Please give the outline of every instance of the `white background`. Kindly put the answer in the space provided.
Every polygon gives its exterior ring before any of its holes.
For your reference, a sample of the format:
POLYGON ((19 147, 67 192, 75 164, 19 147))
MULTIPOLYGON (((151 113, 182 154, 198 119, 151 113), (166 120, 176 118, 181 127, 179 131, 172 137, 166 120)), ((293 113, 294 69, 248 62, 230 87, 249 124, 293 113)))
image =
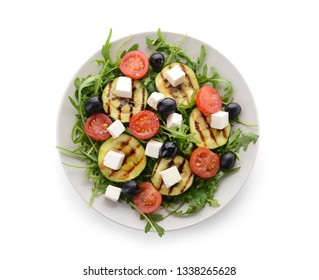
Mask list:
MULTIPOLYGON (((1 279, 119 279, 126 278, 82 276, 86 266, 112 268, 141 266, 174 269, 179 266, 236 266, 238 274, 228 279, 318 279, 318 242, 319 185, 317 179, 318 159, 317 126, 319 45, 318 40, 318 9, 313 1, 192 1, 76 1, 2 1, 0 5, 1 137, 1 228, 0 233, 1 279), (235 199, 217 215, 202 223, 187 229, 167 233, 163 238, 126 228, 110 221, 88 208, 70 184, 63 171, 56 148, 56 123, 59 105, 65 90, 73 75, 85 60, 99 49, 105 41, 109 28, 113 28, 113 40, 138 32, 155 31, 159 27, 164 31, 184 33, 204 41, 223 53, 244 76, 254 96, 260 118, 260 136, 259 151, 251 176, 235 199)), ((181 279, 171 273, 166 279, 181 279)))

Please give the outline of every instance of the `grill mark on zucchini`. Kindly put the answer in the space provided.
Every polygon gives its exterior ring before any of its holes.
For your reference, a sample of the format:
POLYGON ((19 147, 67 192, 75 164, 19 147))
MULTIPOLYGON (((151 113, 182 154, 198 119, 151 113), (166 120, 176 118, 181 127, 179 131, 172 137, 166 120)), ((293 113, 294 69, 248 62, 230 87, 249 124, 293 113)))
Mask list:
POLYGON ((190 100, 187 94, 186 93, 186 88, 189 87, 193 89, 194 91, 195 89, 195 88, 192 81, 191 77, 190 77, 188 72, 189 72, 188 68, 187 70, 184 64, 180 64, 180 66, 182 70, 185 74, 185 78, 187 81, 187 85, 183 85, 185 84, 183 82, 181 85, 183 89, 181 89, 181 91, 183 94, 183 99, 184 97, 189 104, 190 100))
POLYGON ((139 167, 139 164, 145 159, 142 158, 128 170, 126 171, 128 175, 129 174, 133 171, 134 171, 134 170, 138 165, 139 167))
MULTIPOLYGON (((142 99, 140 111, 142 111, 144 109, 144 105, 143 105, 145 102, 145 98, 147 94, 146 91, 146 90, 143 86, 142 91, 142 99)), ((132 117, 133 113, 131 113, 130 118, 132 117)))
POLYGON ((111 100, 110 96, 111 97, 110 91, 111 92, 113 84, 114 81, 112 81, 114 80, 110 81, 108 85, 107 85, 109 88, 107 96, 108 96, 108 104, 106 112, 109 116, 110 112, 111 100))
MULTIPOLYGON (((117 175, 115 174, 121 172, 125 172, 125 176, 124 174, 123 179, 127 178, 130 174, 130 173, 134 171, 135 168, 139 166, 139 164, 145 159, 141 158, 138 162, 133 164, 131 168, 127 170, 113 170, 112 172, 112 176, 113 176, 117 175)), ((124 166, 130 162, 130 158, 131 156, 135 156, 134 153, 135 155, 134 149, 131 149, 130 154, 128 157, 127 154, 122 165, 123 166, 124 166)))
MULTIPOLYGON (((112 92, 111 91, 113 86, 114 80, 113 80, 109 82, 109 92, 112 92)), ((110 94, 111 93, 109 93, 109 94, 110 94)))
POLYGON ((116 149, 119 149, 121 152, 125 146, 126 147, 129 143, 130 143, 131 139, 131 138, 127 140, 123 142, 122 141, 119 148, 116 149))
POLYGON ((132 98, 126 98, 118 97, 116 93, 116 89, 115 85, 117 84, 118 78, 116 78, 108 83, 102 93, 103 107, 106 113, 114 120, 118 119, 124 123, 129 121, 132 116, 133 115, 145 109, 146 105, 147 96, 147 92, 146 88, 142 86, 141 82, 137 80, 132 80, 132 98))
MULTIPOLYGON (((173 166, 175 163, 174 161, 175 157, 168 162, 163 170, 167 169, 173 166)), ((163 190, 162 189, 162 188, 166 188, 167 190, 166 186, 165 186, 161 176, 160 175, 161 181, 161 186, 160 184, 159 191, 163 190)), ((171 192, 172 186, 169 190, 169 194, 171 192)))
MULTIPOLYGON (((184 167, 186 162, 186 160, 184 157, 182 161, 179 165, 178 168, 179 173, 182 174, 183 172, 184 167)), ((190 173, 190 176, 189 174, 188 178, 184 184, 184 185, 182 189, 181 193, 185 191, 186 186, 187 186, 190 179, 192 175, 192 173, 190 173)), ((169 190, 168 194, 172 194, 170 193, 172 192, 174 188, 172 187, 170 188, 169 189, 169 190)))
POLYGON ((184 166, 186 162, 186 160, 184 157, 182 163, 181 162, 178 168, 179 173, 182 173, 184 166))
POLYGON ((188 86, 192 88, 194 91, 195 89, 195 88, 193 84, 193 82, 191 78, 188 73, 188 69, 186 69, 184 64, 180 63, 180 65, 185 74, 185 78, 186 78, 188 82, 188 86))
POLYGON ((98 158, 98 163, 102 173, 107 178, 112 181, 118 182, 122 182, 136 178, 142 171, 146 165, 146 158, 144 149, 140 142, 133 137, 126 134, 122 134, 118 139, 110 138, 103 143, 100 148, 98 158), (113 170, 103 165, 105 155, 111 150, 114 150, 125 153, 125 157, 122 165, 119 170, 113 170))
POLYGON ((164 76, 162 71, 161 70, 160 74, 163 81, 166 82, 167 80, 164 76))
POLYGON ((205 143, 206 139, 202 132, 201 128, 200 130, 199 122, 195 120, 195 128, 198 133, 199 133, 200 139, 203 143, 205 143))
POLYGON ((194 176, 193 175, 191 172, 187 178, 186 183, 185 181, 184 186, 182 190, 182 193, 185 192, 186 188, 189 183, 190 179, 194 176))
MULTIPOLYGON (((207 129, 208 133, 209 131, 210 136, 214 141, 217 146, 218 144, 216 137, 214 133, 211 129, 210 124, 208 121, 208 117, 204 114, 201 112, 200 111, 201 115, 201 116, 203 120, 205 123, 205 129, 207 129)), ((204 141, 203 141, 204 143, 206 142, 204 141)))
POLYGON ((171 97, 175 99, 178 105, 179 104, 184 101, 186 105, 189 104, 192 95, 194 91, 199 87, 196 76, 193 70, 188 66, 179 62, 175 62, 163 68, 161 72, 157 75, 155 80, 157 89, 158 91, 163 93, 167 97, 171 97), (170 84, 166 78, 166 72, 176 66, 179 66, 185 74, 185 78, 184 82, 176 87, 174 87, 170 84))
POLYGON ((223 145, 227 142, 230 132, 231 127, 230 124, 221 130, 215 129, 210 127, 210 121, 209 117, 200 112, 199 108, 195 108, 191 113, 190 118, 190 129, 192 134, 193 132, 195 137, 202 143, 198 146, 204 146, 210 149, 214 149, 223 145))
POLYGON ((181 98, 185 100, 188 104, 189 103, 189 99, 187 93, 186 94, 186 89, 188 86, 183 83, 176 87, 177 91, 176 89, 176 95, 175 93, 176 98, 181 99, 181 98))
POLYGON ((151 180, 155 188, 160 191, 162 195, 172 195, 170 196, 178 195, 182 193, 191 186, 193 181, 194 175, 190 167, 188 160, 181 156, 177 155, 175 157, 169 160, 164 159, 160 158, 154 167, 151 180), (167 169, 172 166, 176 166, 180 173, 182 178, 182 180, 173 186, 169 188, 165 186, 161 176, 160 172, 167 169))

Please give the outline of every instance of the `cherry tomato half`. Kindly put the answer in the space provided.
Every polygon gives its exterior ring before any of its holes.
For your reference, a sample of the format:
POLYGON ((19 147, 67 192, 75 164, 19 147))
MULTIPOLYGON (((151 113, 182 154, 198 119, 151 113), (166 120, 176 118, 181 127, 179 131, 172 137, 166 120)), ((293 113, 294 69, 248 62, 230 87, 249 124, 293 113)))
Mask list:
POLYGON ((139 184, 140 190, 138 194, 133 197, 133 202, 139 211, 146 214, 151 213, 157 210, 160 206, 162 202, 162 196, 160 192, 156 190, 154 186, 149 182, 143 182, 139 184))
POLYGON ((217 90, 208 85, 206 85, 199 89, 199 90, 196 96, 196 104, 198 108, 202 113, 207 114, 213 114, 221 110, 222 106, 222 101, 220 95, 217 90))
POLYGON ((205 179, 208 178, 215 176, 219 169, 220 165, 220 160, 218 155, 209 149, 205 147, 200 147, 196 149, 195 149, 191 155, 190 160, 190 166, 193 172, 200 177, 205 179))
POLYGON ((136 138, 143 139, 147 139, 152 137, 158 132, 160 124, 158 118, 156 114, 148 110, 143 110, 134 115, 131 119, 129 123, 129 127, 131 132, 136 138))
POLYGON ((84 125, 84 131, 86 135, 95 140, 102 141, 107 139, 110 137, 110 133, 106 129, 112 124, 112 120, 105 114, 101 113, 97 113, 92 115, 86 120, 86 121, 84 125))
POLYGON ((142 52, 138 50, 134 50, 136 51, 131 51, 124 55, 119 66, 119 67, 121 71, 124 75, 133 79, 140 79, 144 77, 147 74, 149 66, 149 61, 147 56, 142 52))

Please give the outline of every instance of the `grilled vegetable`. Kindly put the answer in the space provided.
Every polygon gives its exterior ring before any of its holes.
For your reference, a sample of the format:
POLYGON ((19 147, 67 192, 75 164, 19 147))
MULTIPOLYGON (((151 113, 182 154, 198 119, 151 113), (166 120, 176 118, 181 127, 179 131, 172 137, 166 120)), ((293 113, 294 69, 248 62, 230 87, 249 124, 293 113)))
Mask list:
POLYGON ((215 129, 210 127, 210 117, 200 112, 198 108, 195 108, 191 113, 189 122, 190 126, 190 130, 194 135, 194 137, 200 141, 200 146, 206 147, 210 149, 214 149, 225 144, 227 142, 231 129, 230 123, 223 130, 215 129))
POLYGON ((145 109, 147 100, 147 91, 140 81, 136 80, 132 80, 132 98, 126 98, 118 97, 116 93, 116 86, 118 77, 107 84, 104 90, 102 95, 103 107, 106 113, 110 116, 115 120, 117 119, 124 123, 129 122, 129 121, 133 114, 135 114, 145 109))
POLYGON ((190 168, 189 161, 181 156, 177 155, 171 159, 167 159, 161 158, 156 164, 153 170, 151 180, 155 188, 160 191, 161 195, 166 195, 173 196, 178 195, 186 191, 193 183, 194 175, 190 168), (160 172, 169 168, 170 167, 174 166, 174 164, 177 168, 182 178, 180 182, 173 186, 168 189, 164 184, 160 172))
POLYGON ((129 135, 125 134, 121 134, 118 138, 110 138, 104 142, 101 146, 99 150, 98 157, 98 164, 101 171, 104 176, 108 179, 115 182, 123 182, 131 180, 135 178, 142 172, 146 165, 146 158, 144 149, 142 145, 133 137, 129 135), (125 158, 123 164, 119 170, 113 170, 107 167, 103 163, 105 155, 111 150, 116 150, 125 153, 125 158))
POLYGON ((176 101, 178 106, 183 100, 185 105, 189 105, 193 92, 199 88, 198 82, 195 74, 191 68, 184 64, 175 62, 163 68, 161 72, 157 75, 155 81, 157 90, 162 93, 167 97, 173 97, 176 101), (177 65, 185 72, 185 81, 180 85, 176 87, 171 86, 171 85, 166 78, 165 72, 177 65))

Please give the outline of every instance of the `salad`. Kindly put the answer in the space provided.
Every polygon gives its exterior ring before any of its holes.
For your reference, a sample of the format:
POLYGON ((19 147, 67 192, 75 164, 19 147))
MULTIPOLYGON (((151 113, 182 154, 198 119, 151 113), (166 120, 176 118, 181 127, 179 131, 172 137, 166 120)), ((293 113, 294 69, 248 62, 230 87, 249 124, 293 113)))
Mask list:
POLYGON ((112 56, 111 30, 101 52, 102 58, 95 61, 100 67, 100 73, 76 78, 74 82, 76 89, 73 96, 67 97, 76 111, 74 127, 70 132, 72 141, 78 148, 71 150, 60 146, 56 147, 62 152, 83 161, 83 165, 74 167, 85 168, 87 177, 92 181, 92 192, 89 205, 93 204, 96 197, 102 195, 116 203, 121 200, 129 204, 132 211, 136 211, 145 222, 145 232, 154 231, 161 237, 165 231, 160 222, 173 215, 178 217, 191 215, 201 210, 206 206, 218 207, 219 203, 215 198, 215 193, 222 178, 240 170, 239 151, 248 149, 251 142, 256 143, 259 135, 234 127, 235 122, 247 126, 240 118, 241 111, 246 109, 234 101, 232 83, 219 75, 217 69, 205 63, 206 50, 203 44, 198 51, 198 58, 189 57, 182 47, 185 37, 175 44, 170 44, 159 29, 155 38, 145 37, 146 52, 141 52, 139 44, 128 41, 117 49, 116 55, 112 56))

